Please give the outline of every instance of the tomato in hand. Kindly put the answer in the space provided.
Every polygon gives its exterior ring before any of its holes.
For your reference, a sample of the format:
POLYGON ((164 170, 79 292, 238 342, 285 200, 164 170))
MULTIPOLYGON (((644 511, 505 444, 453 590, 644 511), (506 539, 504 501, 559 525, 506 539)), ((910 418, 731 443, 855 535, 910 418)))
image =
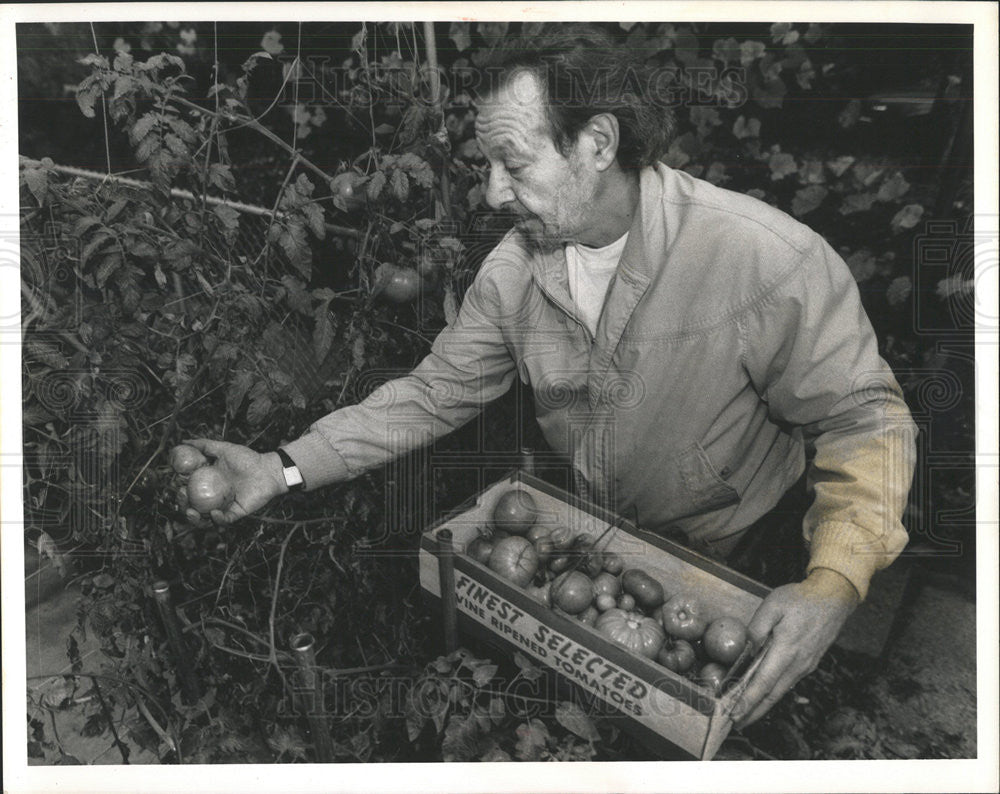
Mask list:
POLYGON ((207 459, 201 451, 191 445, 181 444, 176 446, 171 450, 170 457, 170 464, 176 473, 183 475, 189 475, 198 469, 207 464, 207 459))
POLYGON ((228 479, 219 469, 209 466, 196 469, 191 475, 187 485, 188 505, 199 513, 208 514, 215 510, 220 510, 229 506, 234 501, 234 487, 228 479))
POLYGON ((747 641, 747 629, 739 619, 729 616, 725 616, 717 619, 708 625, 703 638, 705 651, 712 660, 726 665, 734 663, 744 649, 747 641))
POLYGON ((699 600, 694 596, 681 593, 671 598, 662 608, 661 615, 663 625, 668 634, 674 637, 691 641, 699 639, 704 633, 706 628, 706 621, 702 618, 703 608, 699 600))

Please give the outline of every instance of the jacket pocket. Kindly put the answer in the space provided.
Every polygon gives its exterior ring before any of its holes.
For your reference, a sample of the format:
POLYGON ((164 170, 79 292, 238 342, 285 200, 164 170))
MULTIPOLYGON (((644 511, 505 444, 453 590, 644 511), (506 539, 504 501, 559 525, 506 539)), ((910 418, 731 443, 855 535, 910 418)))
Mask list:
POLYGON ((740 499, 740 493, 722 477, 716 470, 702 446, 696 442, 685 449, 678 455, 678 466, 682 479, 690 497, 696 507, 705 511, 720 508, 737 503, 740 499))

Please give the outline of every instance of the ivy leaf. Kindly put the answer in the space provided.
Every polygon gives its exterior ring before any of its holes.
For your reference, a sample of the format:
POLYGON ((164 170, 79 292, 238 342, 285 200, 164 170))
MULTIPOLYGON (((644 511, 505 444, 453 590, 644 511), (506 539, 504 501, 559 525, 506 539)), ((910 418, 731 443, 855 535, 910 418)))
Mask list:
POLYGON ((213 208, 213 212, 219 219, 226 230, 232 231, 237 229, 239 225, 240 213, 232 207, 224 204, 216 204, 213 208))
POLYGON ((826 162, 826 166, 836 177, 840 177, 855 162, 855 158, 852 156, 846 155, 826 162))
POLYGON ((740 60, 741 66, 746 67, 765 54, 766 48, 763 42, 748 40, 740 43, 740 60))
POLYGON ((564 701, 557 704, 555 712, 555 718, 558 723, 577 736, 588 741, 598 741, 600 736, 592 720, 576 703, 564 701))
POLYGON ((794 156, 788 153, 777 152, 771 155, 769 159, 769 167, 771 171, 771 177, 772 181, 778 181, 791 174, 797 173, 798 169, 794 156))
POLYGON ((829 191, 821 185, 814 184, 801 189, 796 192, 793 198, 791 208, 793 213, 796 217, 800 217, 813 211, 820 205, 827 195, 829 191))
POLYGON ((530 681, 536 680, 544 675, 544 671, 538 667, 524 655, 517 650, 514 655, 514 660, 520 671, 520 675, 524 678, 530 681))
POLYGON ((462 52, 466 50, 471 46, 470 23, 454 21, 450 23, 448 36, 455 45, 458 52, 462 52))
POLYGON ((860 100, 856 99, 852 99, 838 115, 838 122, 843 129, 848 129, 854 126, 860 118, 861 108, 860 100))
POLYGON ((923 215, 925 209, 919 204, 909 204, 896 213, 890 223, 893 232, 898 233, 900 230, 913 228, 919 222, 923 215))
POLYGON ((491 47, 496 45, 504 38, 510 24, 506 21, 500 21, 498 22, 478 22, 476 28, 478 33, 486 42, 491 47))
POLYGON ((22 171, 24 181, 30 191, 40 205, 44 205, 48 190, 47 174, 45 170, 40 168, 27 168, 22 171))
POLYGON ((798 40, 799 36, 799 32, 793 29, 791 23, 783 22, 772 24, 770 30, 773 42, 787 45, 792 44, 798 40))
POLYGON ((713 57, 721 61, 725 64, 734 63, 740 59, 740 45, 735 38, 730 37, 724 40, 720 38, 713 43, 713 57))
POLYGON ((912 292, 912 280, 907 276, 901 276, 894 279, 889 285, 886 292, 886 296, 888 303, 892 306, 900 305, 908 300, 912 292))
POLYGON ((263 392, 256 395, 252 398, 247 410, 246 416, 248 423, 253 426, 257 426, 261 424, 270 412, 272 408, 272 401, 269 395, 263 392))
POLYGON ((315 357, 318 362, 322 362, 327 356, 333 341, 333 329, 329 314, 329 301, 322 301, 316 308, 314 316, 313 344, 315 357))
POLYGON ((477 666, 473 672, 473 681, 477 687, 484 687, 496 674, 499 666, 495 664, 485 664, 477 666))
POLYGON ((876 259, 868 249, 862 249, 851 254, 846 260, 846 262, 856 282, 861 283, 869 279, 875 273, 876 267, 876 259))
POLYGON ((760 136, 761 124, 758 118, 752 118, 747 121, 745 117, 741 115, 737 118, 732 130, 735 137, 739 139, 750 138, 756 138, 760 136))
POLYGON ((279 758, 286 755, 290 758, 302 760, 306 759, 306 746, 303 740, 296 730, 277 727, 273 736, 268 738, 267 743, 279 758))
POLYGON ((34 340, 25 341, 25 348, 31 358, 56 369, 64 369, 69 366, 69 361, 57 346, 52 343, 34 340))
POLYGON ((537 719, 532 718, 528 723, 521 723, 516 730, 517 741, 515 747, 515 757, 522 761, 539 761, 546 746, 547 740, 551 737, 544 723, 537 719))
POLYGON ((732 178, 726 174, 726 169, 725 164, 719 161, 714 161, 710 166, 704 178, 713 185, 720 185, 730 180, 732 178))
POLYGON ((902 197, 908 190, 910 186, 901 173, 897 171, 890 179, 883 182, 878 191, 876 199, 881 202, 895 201, 902 197))
POLYGON ((799 170, 799 182, 805 185, 818 185, 826 182, 826 178, 822 161, 815 159, 806 159, 799 170))
POLYGON ((218 163, 212 163, 209 168, 209 184, 214 186, 225 192, 233 192, 236 188, 235 181, 230 166, 218 163))
POLYGON ((787 92, 787 88, 780 76, 775 75, 766 79, 761 83, 755 81, 752 87, 752 95, 757 104, 764 108, 782 108, 784 98, 787 92))
POLYGON ((254 377, 252 373, 246 370, 238 370, 229 384, 226 391, 226 409, 229 416, 234 418, 242 405, 246 395, 254 382, 254 377))
POLYGON ((401 202, 405 202, 409 194, 409 183, 406 174, 401 170, 397 169, 392 172, 391 185, 395 196, 401 202))
POLYGON ((840 207, 839 212, 843 215, 847 215, 859 212, 867 211, 873 205, 875 198, 875 194, 871 192, 864 192, 862 193, 857 193, 846 196, 840 207))

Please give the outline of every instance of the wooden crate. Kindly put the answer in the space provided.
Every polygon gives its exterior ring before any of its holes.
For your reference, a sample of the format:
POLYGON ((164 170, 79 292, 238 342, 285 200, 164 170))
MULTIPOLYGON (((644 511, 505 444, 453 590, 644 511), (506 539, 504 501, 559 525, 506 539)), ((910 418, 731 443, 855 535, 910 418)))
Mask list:
POLYGON ((442 603, 442 555, 448 555, 454 564, 455 611, 458 629, 524 655, 572 683, 611 712, 623 715, 622 726, 653 747, 675 746, 704 761, 712 758, 733 725, 729 714, 759 662, 749 657, 749 648, 734 665, 735 681, 721 696, 649 660, 626 651, 590 627, 544 606, 523 590, 462 553, 481 527, 488 526, 495 501, 511 487, 520 487, 532 494, 544 520, 568 525, 575 533, 586 532, 596 539, 615 521, 622 526, 607 533, 599 547, 619 553, 625 561, 625 568, 640 567, 663 584, 668 594, 682 591, 699 595, 711 618, 731 614, 747 624, 769 589, 761 584, 673 542, 654 535, 523 472, 514 472, 481 492, 427 530, 422 537, 420 551, 420 583, 425 596, 439 608, 442 603), (436 535, 447 528, 452 535, 450 546, 436 535))

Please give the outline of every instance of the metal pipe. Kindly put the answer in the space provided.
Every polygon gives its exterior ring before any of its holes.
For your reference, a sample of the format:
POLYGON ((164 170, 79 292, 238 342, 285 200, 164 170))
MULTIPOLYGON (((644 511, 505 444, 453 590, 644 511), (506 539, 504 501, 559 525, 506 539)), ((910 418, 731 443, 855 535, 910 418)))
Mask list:
POLYGON ((306 712, 310 725, 317 762, 322 763, 330 763, 334 761, 331 738, 326 718, 325 702, 323 698, 323 688, 317 668, 315 656, 315 639, 310 633, 299 633, 292 638, 290 644, 293 657, 298 667, 298 679, 301 685, 295 688, 295 695, 299 702, 299 707, 306 712))
POLYGON ((200 696, 200 687, 190 657, 190 653, 185 642, 179 620, 172 602, 169 583, 164 580, 158 580, 152 586, 153 595, 158 607, 165 629, 177 671, 182 700, 189 705, 197 702, 200 696))
POLYGON ((436 532, 435 536, 439 547, 439 574, 445 650, 448 654, 458 649, 457 623, 457 598, 455 586, 454 556, 453 535, 451 529, 444 528, 436 532))

